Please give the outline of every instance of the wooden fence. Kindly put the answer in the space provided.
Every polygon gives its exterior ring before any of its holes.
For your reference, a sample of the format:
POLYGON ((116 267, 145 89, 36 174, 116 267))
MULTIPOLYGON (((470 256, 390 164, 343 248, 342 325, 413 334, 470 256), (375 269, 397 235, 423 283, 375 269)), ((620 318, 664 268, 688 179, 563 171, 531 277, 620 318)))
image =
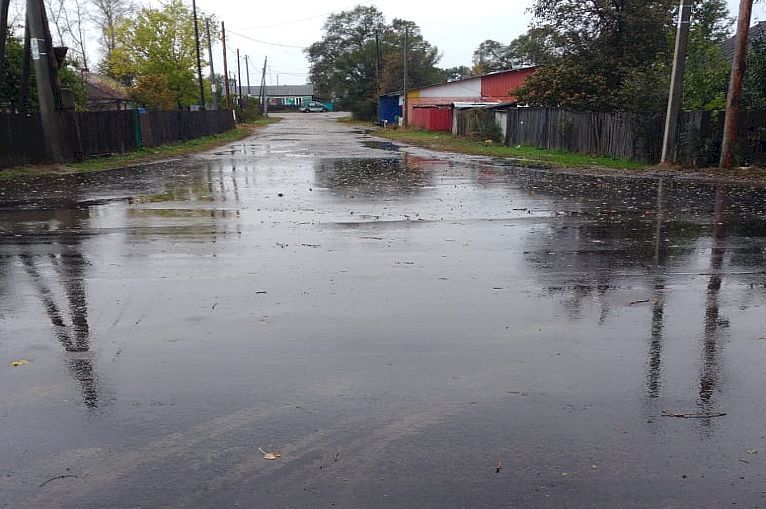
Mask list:
MULTIPOLYGON (((581 112, 549 108, 512 108, 507 111, 505 130, 505 143, 510 146, 530 145, 542 148, 592 154, 655 163, 660 160, 665 115, 622 112, 611 113, 581 112)), ((716 165, 719 157, 723 122, 723 112, 684 112, 680 119, 674 161, 680 164, 692 166, 716 165)), ((739 134, 736 151, 739 164, 766 164, 766 112, 743 112, 740 119, 739 134)), ((458 126, 466 121, 458 120, 458 126)))
MULTIPOLYGON (((60 112, 56 114, 57 129, 63 138, 63 158, 67 161, 74 161, 101 155, 126 153, 144 146, 150 147, 173 142, 184 141, 227 131, 235 127, 233 116, 229 110, 197 111, 152 112, 140 113, 136 110, 104 112, 60 112)), ((0 168, 50 162, 52 158, 44 141, 39 115, 0 114, 0 168)))
POLYGON ((234 123, 231 111, 225 110, 217 110, 213 111, 164 111, 148 112, 141 115, 141 129, 143 136, 143 145, 149 147, 180 141, 186 141, 196 138, 220 133, 234 128, 234 123))

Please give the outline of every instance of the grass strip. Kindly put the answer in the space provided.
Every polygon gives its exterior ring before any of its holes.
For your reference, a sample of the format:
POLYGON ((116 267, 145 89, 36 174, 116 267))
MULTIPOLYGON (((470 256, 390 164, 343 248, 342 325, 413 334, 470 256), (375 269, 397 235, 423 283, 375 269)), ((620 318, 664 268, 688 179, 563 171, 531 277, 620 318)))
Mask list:
POLYGON ((380 137, 409 144, 425 147, 430 149, 502 158, 508 158, 545 164, 556 167, 579 168, 601 167, 602 168, 638 170, 648 168, 647 164, 630 160, 538 148, 530 146, 522 146, 510 147, 495 143, 488 143, 467 138, 456 137, 448 133, 417 130, 416 129, 380 129, 375 131, 374 135, 380 137))

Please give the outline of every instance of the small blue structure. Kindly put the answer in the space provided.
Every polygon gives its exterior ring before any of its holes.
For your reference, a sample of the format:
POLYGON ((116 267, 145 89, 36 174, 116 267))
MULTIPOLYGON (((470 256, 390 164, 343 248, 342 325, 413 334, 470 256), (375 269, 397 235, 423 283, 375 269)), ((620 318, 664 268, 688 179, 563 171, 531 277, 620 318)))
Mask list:
POLYGON ((402 116, 402 110, 400 104, 401 93, 397 92, 379 96, 379 121, 381 124, 388 123, 394 125, 398 125, 398 118, 402 116))

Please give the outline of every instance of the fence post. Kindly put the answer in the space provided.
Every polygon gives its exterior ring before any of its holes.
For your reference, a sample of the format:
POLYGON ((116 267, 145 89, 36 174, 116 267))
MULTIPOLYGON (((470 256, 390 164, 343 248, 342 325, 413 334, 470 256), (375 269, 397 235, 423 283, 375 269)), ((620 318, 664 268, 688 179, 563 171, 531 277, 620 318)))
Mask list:
POLYGON ((144 147, 143 140, 143 135, 141 121, 140 112, 138 109, 134 109, 134 129, 136 141, 136 148, 140 150, 144 147))

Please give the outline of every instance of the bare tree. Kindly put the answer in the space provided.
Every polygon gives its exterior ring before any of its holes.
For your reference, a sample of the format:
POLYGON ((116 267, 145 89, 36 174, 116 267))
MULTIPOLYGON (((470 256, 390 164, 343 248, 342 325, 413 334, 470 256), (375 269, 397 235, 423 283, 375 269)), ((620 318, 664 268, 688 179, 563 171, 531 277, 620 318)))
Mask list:
POLYGON ((107 58, 115 48, 116 44, 115 39, 115 27, 119 20, 125 17, 135 10, 135 5, 129 0, 90 0, 93 9, 92 18, 97 25, 101 35, 102 43, 105 55, 107 58))
POLYGON ((57 42, 59 46, 66 46, 64 39, 66 32, 66 28, 64 20, 64 13, 66 8, 65 4, 67 0, 44 0, 48 17, 48 20, 55 30, 55 36, 58 40, 53 42, 57 42))
POLYGON ((84 0, 68 0, 69 8, 64 10, 64 21, 68 35, 77 47, 76 51, 79 55, 82 61, 83 69, 88 69, 88 65, 87 54, 85 46, 85 38, 83 25, 89 17, 87 5, 84 0))
POLYGON ((44 0, 50 23, 55 30, 58 45, 69 47, 73 52, 77 54, 84 68, 87 68, 87 56, 85 45, 84 24, 89 20, 89 14, 84 0, 44 0))

